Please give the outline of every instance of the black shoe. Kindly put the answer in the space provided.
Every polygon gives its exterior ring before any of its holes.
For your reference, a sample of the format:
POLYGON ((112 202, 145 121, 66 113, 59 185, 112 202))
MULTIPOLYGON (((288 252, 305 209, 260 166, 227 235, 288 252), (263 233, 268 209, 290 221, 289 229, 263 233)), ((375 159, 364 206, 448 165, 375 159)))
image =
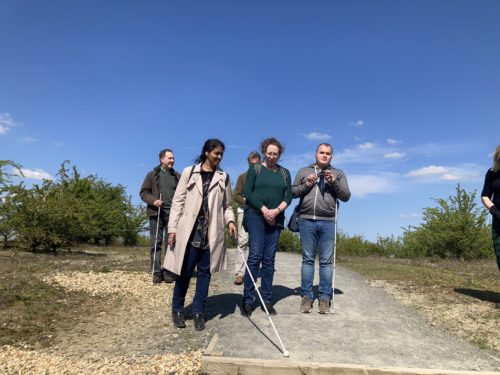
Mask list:
POLYGON ((197 331, 201 331, 205 329, 205 325, 204 314, 194 314, 193 318, 195 330, 197 331))
POLYGON ((182 312, 172 312, 172 321, 174 326, 178 328, 185 328, 186 326, 184 315, 184 313, 182 312))
MULTIPOLYGON (((277 313, 273 306, 269 303, 265 303, 265 307, 266 307, 269 314, 270 315, 275 316, 273 315, 277 315, 277 313)), ((261 304, 261 308, 264 312, 265 310, 264 306, 262 306, 261 304)))
POLYGON ((153 277, 153 284, 160 284, 163 280, 162 274, 154 274, 153 277))
POLYGON ((163 281, 165 281, 167 283, 172 283, 176 280, 177 276, 177 275, 165 269, 163 269, 163 281))
POLYGON ((252 304, 248 303, 243 303, 241 308, 241 312, 242 316, 250 317, 252 315, 253 307, 252 309, 252 304))

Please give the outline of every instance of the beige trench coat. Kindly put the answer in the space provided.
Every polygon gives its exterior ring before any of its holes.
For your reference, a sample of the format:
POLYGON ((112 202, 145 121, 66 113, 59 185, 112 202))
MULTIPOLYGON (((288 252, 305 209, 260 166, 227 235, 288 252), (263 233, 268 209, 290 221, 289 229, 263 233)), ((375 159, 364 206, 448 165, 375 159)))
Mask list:
MULTIPOLYGON (((197 164, 194 168, 190 166, 184 169, 181 176, 172 201, 168 225, 168 233, 176 233, 176 241, 173 249, 168 248, 164 260, 163 267, 180 276, 186 248, 202 203, 203 196, 202 179, 200 173, 201 164, 197 164)), ((231 202, 231 186, 228 175, 218 167, 209 186, 208 200, 209 212, 209 221, 208 234, 210 253, 210 273, 227 269, 225 231, 225 225, 235 220, 231 202)))

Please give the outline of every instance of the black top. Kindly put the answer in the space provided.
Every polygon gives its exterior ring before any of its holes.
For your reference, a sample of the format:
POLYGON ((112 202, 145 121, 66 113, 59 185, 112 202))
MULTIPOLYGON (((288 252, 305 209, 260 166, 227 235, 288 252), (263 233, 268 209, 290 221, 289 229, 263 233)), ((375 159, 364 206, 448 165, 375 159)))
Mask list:
POLYGON ((488 197, 493 203, 497 208, 500 208, 500 172, 495 172, 491 169, 489 169, 486 174, 483 189, 480 197, 488 197))
POLYGON ((211 171, 208 172, 201 169, 200 174, 202 179, 203 191, 203 200, 193 230, 190 241, 191 245, 197 248, 203 249, 207 249, 209 246, 208 234, 209 218, 208 193, 210 184, 215 172, 211 171))

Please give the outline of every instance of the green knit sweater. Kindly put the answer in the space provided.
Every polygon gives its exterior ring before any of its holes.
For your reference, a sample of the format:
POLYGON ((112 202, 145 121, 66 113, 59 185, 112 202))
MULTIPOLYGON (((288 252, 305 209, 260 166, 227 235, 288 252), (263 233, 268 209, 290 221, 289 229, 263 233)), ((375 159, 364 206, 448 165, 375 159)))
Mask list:
MULTIPOLYGON (((251 165, 248 169, 244 189, 244 194, 248 208, 256 210, 260 215, 262 206, 272 209, 276 208, 283 200, 288 206, 292 201, 291 185, 291 179, 289 171, 283 167, 279 167, 275 172, 262 164, 257 175, 255 165, 251 165)), ((276 218, 276 226, 284 227, 284 212, 281 212, 276 218)))

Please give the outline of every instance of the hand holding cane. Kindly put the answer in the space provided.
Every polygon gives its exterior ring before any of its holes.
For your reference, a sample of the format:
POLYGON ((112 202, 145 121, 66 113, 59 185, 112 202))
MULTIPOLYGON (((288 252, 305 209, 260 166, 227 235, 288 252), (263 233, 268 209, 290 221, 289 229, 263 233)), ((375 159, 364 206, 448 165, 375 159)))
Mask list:
MULTIPOLYGON (((154 253, 152 269, 152 284, 154 284, 154 272, 156 260, 157 244, 159 227, 160 219, 161 207, 161 203, 158 208, 158 212, 156 229, 155 238, 154 249, 154 253)), ((161 202, 161 194, 160 192, 159 199, 161 202)))

